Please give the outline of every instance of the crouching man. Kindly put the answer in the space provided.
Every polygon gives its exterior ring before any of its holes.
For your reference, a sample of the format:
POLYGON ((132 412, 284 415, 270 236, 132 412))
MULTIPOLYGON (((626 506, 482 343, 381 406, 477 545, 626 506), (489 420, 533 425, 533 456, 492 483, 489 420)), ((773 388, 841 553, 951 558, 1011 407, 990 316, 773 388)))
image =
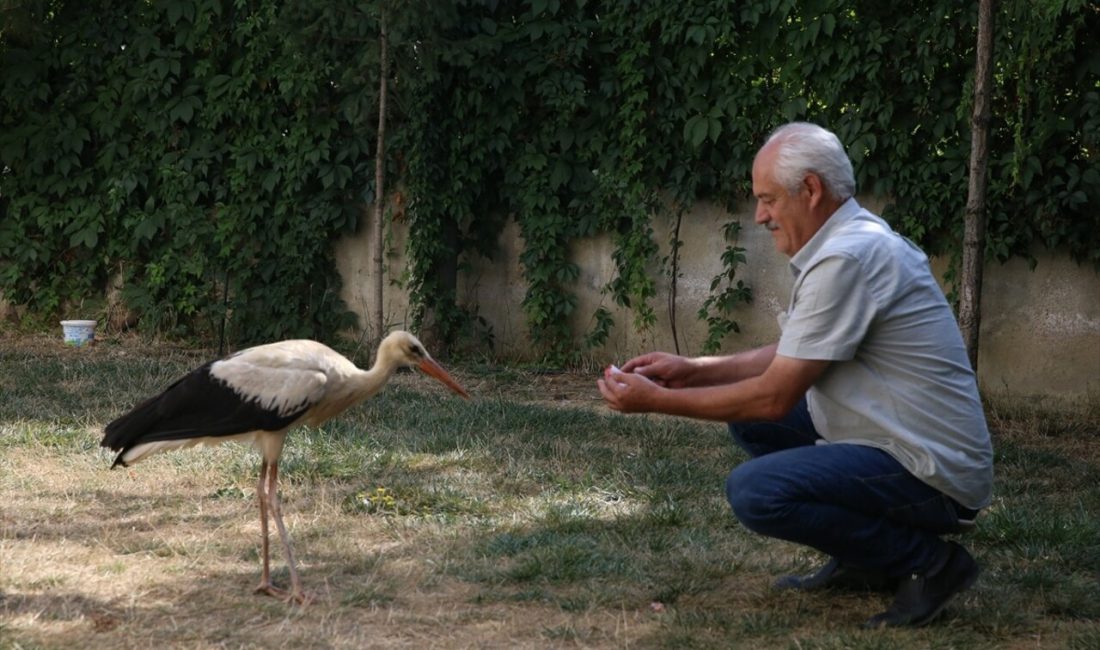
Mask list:
POLYGON ((757 153, 752 172, 756 223, 769 230, 777 250, 788 257, 794 278, 789 308, 782 317, 778 343, 728 356, 689 358, 656 351, 627 361, 612 381, 597 381, 608 408, 623 412, 655 412, 728 422, 733 441, 751 456, 730 473, 725 487, 734 515, 752 531, 815 548, 831 558, 815 574, 779 578, 777 588, 811 590, 836 586, 895 589, 893 605, 866 621, 868 627, 922 625, 934 619, 954 596, 974 584, 980 567, 963 546, 941 537, 965 528, 991 499, 993 451, 977 387, 955 319, 922 251, 856 202, 853 167, 836 135, 809 123, 791 123, 776 130, 757 153))

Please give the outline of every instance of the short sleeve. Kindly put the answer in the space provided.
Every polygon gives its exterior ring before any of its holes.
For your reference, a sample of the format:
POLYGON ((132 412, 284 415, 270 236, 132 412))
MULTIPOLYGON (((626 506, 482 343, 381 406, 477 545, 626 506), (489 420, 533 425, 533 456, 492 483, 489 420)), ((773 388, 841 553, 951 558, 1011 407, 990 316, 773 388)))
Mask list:
POLYGON ((878 310, 868 288, 867 279, 859 261, 847 255, 834 255, 822 259, 804 271, 795 286, 791 306, 778 346, 778 354, 791 358, 840 361, 854 358, 856 351, 865 338, 878 310))

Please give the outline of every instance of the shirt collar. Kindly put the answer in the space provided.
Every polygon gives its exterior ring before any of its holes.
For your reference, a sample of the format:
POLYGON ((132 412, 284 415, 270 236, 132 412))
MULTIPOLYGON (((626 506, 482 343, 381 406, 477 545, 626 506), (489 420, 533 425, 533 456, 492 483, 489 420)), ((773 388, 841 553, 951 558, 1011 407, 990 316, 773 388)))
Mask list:
POLYGON ((847 222, 852 220, 862 209, 854 197, 846 200, 825 222, 809 241, 794 255, 790 259, 790 266, 793 274, 796 278, 813 258, 833 232, 847 222))

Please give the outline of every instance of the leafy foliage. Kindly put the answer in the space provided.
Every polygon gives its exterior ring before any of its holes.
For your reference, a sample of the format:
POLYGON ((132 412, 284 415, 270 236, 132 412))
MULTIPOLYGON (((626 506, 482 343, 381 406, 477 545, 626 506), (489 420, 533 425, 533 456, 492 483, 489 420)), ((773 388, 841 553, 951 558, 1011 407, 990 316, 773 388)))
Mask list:
MULTIPOLYGON (((123 273, 129 302, 149 326, 202 335, 228 311, 240 340, 332 333, 349 323, 330 255, 331 240, 354 227, 363 202, 374 201, 372 145, 377 122, 378 12, 385 7, 394 62, 387 170, 404 197, 409 229, 407 282, 417 321, 451 343, 477 326, 476 307, 458 302, 455 272, 476 256, 493 257, 505 219, 515 220, 523 238, 524 308, 533 340, 546 358, 566 362, 578 353, 572 332, 591 322, 584 344, 600 345, 614 324, 607 309, 580 315, 572 288, 580 273, 568 254, 573 241, 610 233, 617 275, 604 287, 615 302, 634 311, 633 328, 652 326, 657 277, 674 281, 677 244, 661 259, 651 223, 660 213, 687 214, 693 202, 708 198, 733 208, 748 195, 752 156, 768 131, 789 119, 815 120, 838 132, 855 162, 861 191, 891 197, 884 216, 934 254, 956 254, 965 204, 976 8, 946 0, 894 3, 793 0, 642 2, 463 0, 455 3, 292 0, 161 0, 131 3, 43 1, 27 4, 16 29, 0 33, 0 286, 8 298, 48 312, 101 291, 110 274, 123 273)), ((1078 261, 1100 263, 1100 187, 1100 52, 1089 41, 1100 29, 1100 12, 1086 0, 1003 1, 996 19, 994 115, 991 138, 988 253, 994 260, 1030 254, 1036 245, 1067 248, 1078 261)), ((738 329, 731 314, 752 295, 735 272, 748 261, 736 242, 736 219, 722 233, 730 243, 700 318, 708 322, 708 351, 738 329)))
POLYGON ((11 299, 48 312, 101 290, 109 273, 122 273, 130 305, 143 313, 146 325, 172 331, 203 332, 222 315, 224 291, 242 341, 314 334, 348 323, 334 295, 340 284, 328 253, 334 235, 355 225, 355 178, 365 177, 364 136, 340 111, 340 99, 331 85, 333 62, 313 59, 280 36, 279 2, 256 2, 247 8, 211 0, 190 2, 100 3, 96 8, 61 2, 51 17, 56 31, 37 36, 32 43, 4 43, 1 154, 3 165, 0 285, 11 299))
POLYGON ((708 326, 708 334, 703 346, 703 352, 709 354, 718 352, 724 338, 731 332, 740 332, 739 324, 728 316, 738 304, 752 302, 752 289, 741 280, 736 278, 737 268, 746 261, 745 249, 736 245, 736 239, 740 231, 740 222, 733 221, 728 223, 723 231, 727 245, 721 257, 723 271, 713 278, 710 287, 711 294, 704 302, 697 315, 699 319, 705 321, 708 326))

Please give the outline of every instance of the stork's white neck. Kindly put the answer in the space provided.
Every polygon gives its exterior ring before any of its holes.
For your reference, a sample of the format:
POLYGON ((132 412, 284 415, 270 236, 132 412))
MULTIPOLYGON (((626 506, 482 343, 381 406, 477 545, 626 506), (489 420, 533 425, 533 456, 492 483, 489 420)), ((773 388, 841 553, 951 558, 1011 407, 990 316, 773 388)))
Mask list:
POLYGON ((400 343, 395 335, 391 335, 382 340, 373 364, 368 370, 357 369, 352 382, 354 386, 355 401, 362 401, 371 397, 383 387, 400 367, 409 365, 409 361, 401 351, 400 343))

